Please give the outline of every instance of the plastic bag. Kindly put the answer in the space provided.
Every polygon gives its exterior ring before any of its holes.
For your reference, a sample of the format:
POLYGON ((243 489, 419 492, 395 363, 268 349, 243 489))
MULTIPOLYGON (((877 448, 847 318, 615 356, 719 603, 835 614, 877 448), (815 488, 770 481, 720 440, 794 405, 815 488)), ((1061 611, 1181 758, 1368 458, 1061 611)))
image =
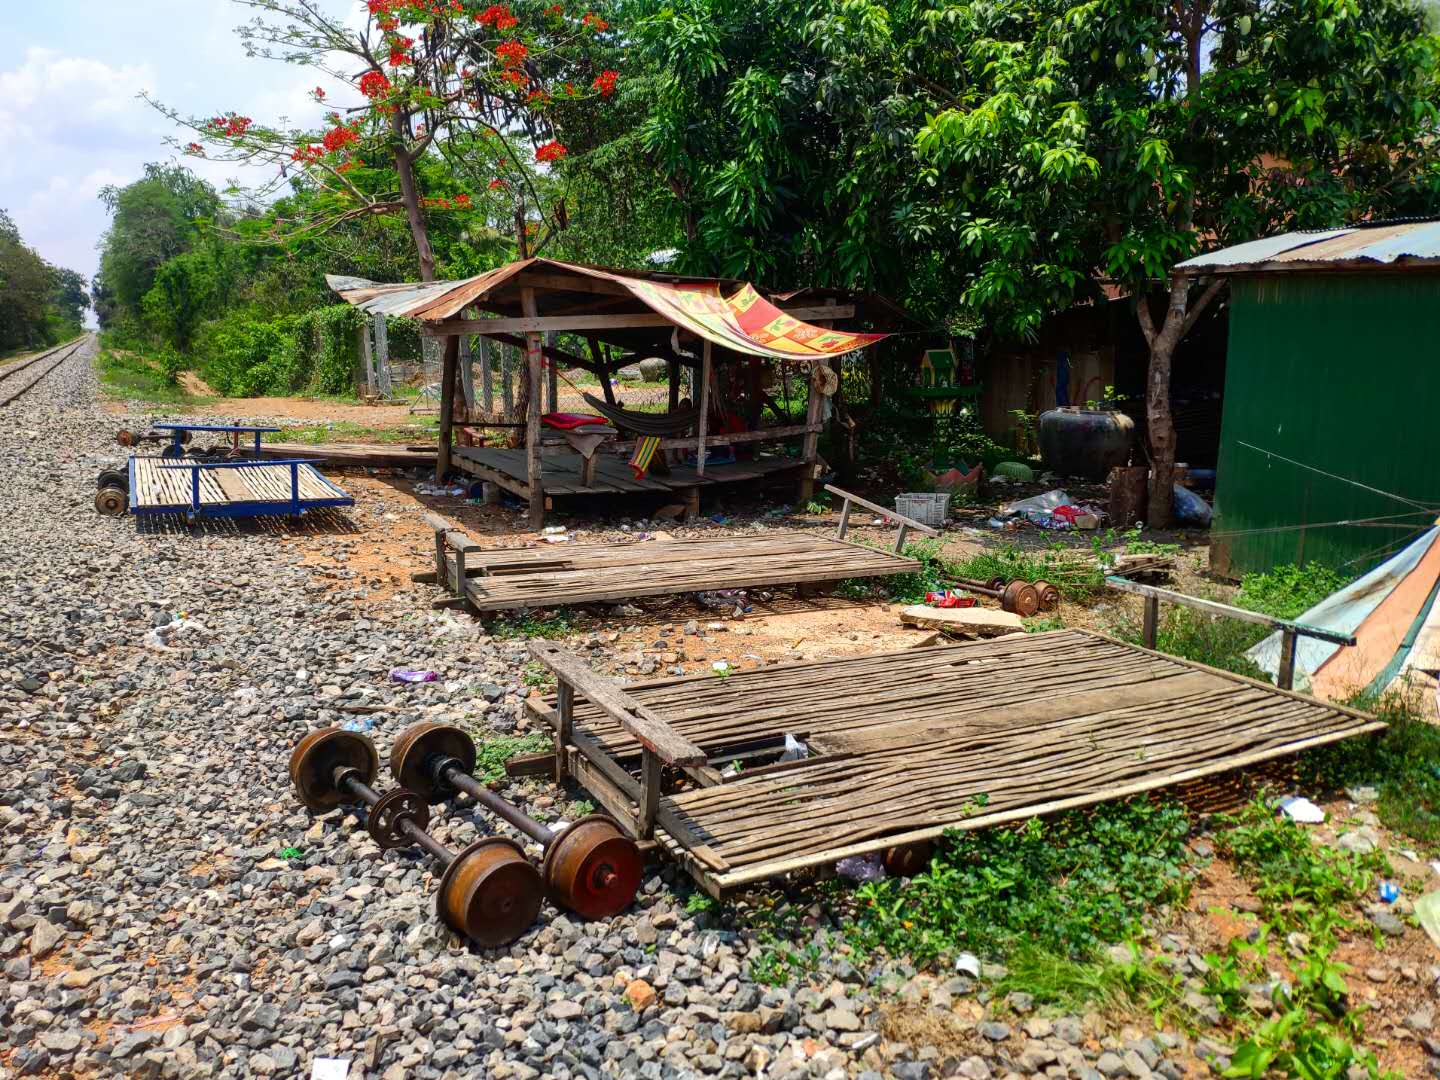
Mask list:
POLYGON ((398 682, 410 684, 433 682, 438 680, 438 672, 423 670, 393 669, 390 673, 391 679, 398 682))
POLYGON ((1206 528, 1211 524, 1212 510, 1210 504, 1200 496, 1187 488, 1177 484, 1173 488, 1173 497, 1172 502, 1174 514, 1178 521, 1206 528))
POLYGON ((809 757, 809 749, 804 743, 796 739, 787 732, 784 737, 784 750, 779 760, 783 762, 795 761, 809 757))
POLYGON ((882 854, 878 852, 867 854, 847 857, 837 861, 835 865, 836 872, 841 876, 857 882, 865 882, 881 880, 888 876, 884 868, 882 854))

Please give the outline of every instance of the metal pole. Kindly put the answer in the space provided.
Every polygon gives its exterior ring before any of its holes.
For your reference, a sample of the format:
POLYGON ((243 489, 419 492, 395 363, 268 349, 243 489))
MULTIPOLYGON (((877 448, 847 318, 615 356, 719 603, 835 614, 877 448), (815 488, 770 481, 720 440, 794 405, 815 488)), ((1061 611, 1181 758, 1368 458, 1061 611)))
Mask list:
POLYGON ((468 795, 516 828, 544 846, 548 846, 554 841, 556 834, 548 828, 494 793, 468 773, 464 772, 459 764, 453 762, 443 767, 442 776, 446 782, 468 795))

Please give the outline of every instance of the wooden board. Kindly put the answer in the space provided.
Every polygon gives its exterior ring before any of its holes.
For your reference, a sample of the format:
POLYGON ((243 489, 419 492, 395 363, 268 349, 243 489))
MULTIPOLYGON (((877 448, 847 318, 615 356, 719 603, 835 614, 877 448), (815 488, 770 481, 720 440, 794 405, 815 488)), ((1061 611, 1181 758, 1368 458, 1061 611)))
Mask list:
MULTIPOLYGON (((978 828, 1183 783, 1383 728, 1373 717, 1076 629, 830 661, 784 665, 739 672, 723 680, 703 676, 628 685, 624 692, 682 737, 706 751, 713 766, 747 758, 746 768, 718 784, 679 790, 660 799, 660 810, 684 826, 661 840, 682 846, 699 841, 727 870, 691 870, 716 895, 777 875, 900 843, 937 837, 947 829, 978 828), (787 733, 810 745, 811 757, 783 764, 753 764, 755 750, 779 750, 787 733)), ((624 729, 577 694, 573 731, 609 766, 635 770, 640 747, 624 729)), ((548 720, 554 711, 537 699, 531 711, 548 720)))
MULTIPOLYGON (((921 568, 916 560, 811 533, 768 531, 760 534, 695 539, 634 541, 597 544, 558 544, 516 549, 471 550, 466 553, 467 598, 481 611, 547 607, 691 592, 784 585, 913 572, 921 568)), ((453 569, 444 578, 453 581, 453 569)))
POLYGON ((317 463, 374 467, 433 469, 438 451, 436 447, 396 445, 350 444, 331 443, 315 445, 300 443, 266 443, 262 445, 261 457, 293 459, 301 458, 317 463))
MULTIPOLYGON (((671 465, 669 475, 661 475, 652 470, 642 478, 636 478, 623 457, 598 451, 595 457, 595 475, 587 484, 581 477, 582 458, 576 453, 548 452, 543 455, 542 473, 546 495, 666 493, 713 483, 730 483, 755 480, 801 468, 803 463, 795 459, 780 457, 762 457, 729 465, 707 464, 704 476, 689 466, 671 465)), ((452 451, 455 466, 466 473, 494 482, 523 497, 528 497, 528 467, 524 448, 468 447, 455 446, 452 451)))

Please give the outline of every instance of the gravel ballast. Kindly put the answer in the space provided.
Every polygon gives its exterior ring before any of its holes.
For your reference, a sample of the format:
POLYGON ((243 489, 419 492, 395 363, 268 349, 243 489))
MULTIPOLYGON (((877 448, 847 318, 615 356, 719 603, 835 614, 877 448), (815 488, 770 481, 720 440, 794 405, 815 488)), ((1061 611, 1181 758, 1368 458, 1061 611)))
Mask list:
MULTIPOLYGON (((953 1015, 942 979, 930 1004, 902 967, 862 976, 840 956, 808 988, 774 989, 748 977, 751 938, 685 909, 689 887, 673 868, 651 868, 632 910, 608 921, 587 924, 546 905, 538 922, 510 948, 478 951, 446 931, 433 916, 438 864, 412 849, 380 853, 354 810, 313 818, 294 800, 285 770, 290 749, 310 729, 366 720, 383 758, 398 731, 419 718, 455 721, 475 731, 514 731, 525 686, 525 643, 493 640, 469 617, 431 611, 410 592, 357 604, 360 583, 320 575, 302 561, 304 545, 342 543, 345 532, 310 526, 304 543, 279 543, 286 526, 157 526, 95 514, 94 476, 124 460, 113 432, 146 420, 103 412, 90 363, 94 342, 0 415, 0 458, 6 462, 0 580, 0 1076, 310 1077, 318 1058, 344 1059, 350 1077, 768 1077, 1092 1075, 1100 1055, 1168 1075, 1161 1053, 1138 1052, 1098 1029, 1084 1048, 1077 1018, 1002 1032, 953 1015), (917 1011, 939 1006, 975 1039, 966 1052, 881 1039, 881 1006, 907 1002, 917 1011), (388 677, 394 667, 436 670, 437 682, 404 687, 388 677)), ((463 803, 435 808, 432 832, 453 848, 505 827, 463 803)), ((568 812, 567 797, 537 782, 504 789, 533 814, 553 820, 568 812)), ((385 527, 363 504, 347 520, 360 530, 385 527)))

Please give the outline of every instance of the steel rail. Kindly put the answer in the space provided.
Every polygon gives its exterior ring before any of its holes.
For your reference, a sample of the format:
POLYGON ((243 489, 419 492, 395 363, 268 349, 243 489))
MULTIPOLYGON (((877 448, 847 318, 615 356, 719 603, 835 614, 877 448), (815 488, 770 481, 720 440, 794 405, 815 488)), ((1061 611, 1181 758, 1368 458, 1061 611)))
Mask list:
POLYGON ((15 391, 11 392, 0 398, 0 408, 6 407, 26 393, 62 364, 73 357, 89 339, 91 335, 87 334, 77 339, 58 346, 9 369, 0 374, 0 394, 6 394, 3 388, 4 381, 11 376, 64 350, 69 350, 15 391))

